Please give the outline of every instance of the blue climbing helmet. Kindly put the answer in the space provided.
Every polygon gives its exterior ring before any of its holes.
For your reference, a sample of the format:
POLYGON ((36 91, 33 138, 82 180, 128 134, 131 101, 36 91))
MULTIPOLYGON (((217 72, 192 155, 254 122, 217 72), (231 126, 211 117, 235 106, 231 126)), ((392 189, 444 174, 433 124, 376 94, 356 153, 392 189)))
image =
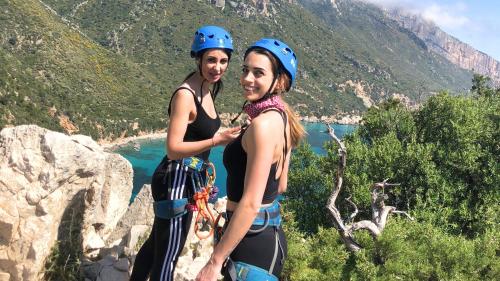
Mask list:
POLYGON ((226 49, 230 52, 233 52, 233 47, 231 35, 224 29, 220 27, 216 26, 203 26, 196 31, 194 37, 193 42, 191 48, 191 57, 195 57, 199 52, 206 49, 219 48, 226 49))
POLYGON ((292 85, 295 79, 296 75, 297 63, 297 59, 295 54, 291 48, 283 42, 276 39, 268 38, 262 38, 256 42, 247 50, 247 54, 251 49, 259 47, 267 50, 273 54, 280 62, 288 75, 291 81, 290 86, 292 85))

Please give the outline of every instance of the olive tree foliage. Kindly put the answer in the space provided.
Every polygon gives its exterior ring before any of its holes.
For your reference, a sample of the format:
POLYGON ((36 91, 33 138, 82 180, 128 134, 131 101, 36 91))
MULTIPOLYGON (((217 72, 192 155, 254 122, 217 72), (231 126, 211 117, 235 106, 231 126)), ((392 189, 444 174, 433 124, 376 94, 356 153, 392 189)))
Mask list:
POLYGON ((385 201, 387 196, 384 192, 390 188, 399 186, 399 184, 392 184, 387 182, 387 179, 372 185, 370 190, 371 198, 371 219, 355 220, 359 211, 357 205, 351 200, 351 196, 345 199, 355 210, 344 220, 337 206, 337 198, 342 189, 344 172, 346 167, 346 163, 347 151, 342 141, 336 136, 333 128, 328 124, 328 132, 331 137, 339 147, 338 152, 339 158, 335 180, 335 186, 333 187, 326 207, 330 213, 333 224, 338 231, 345 245, 349 250, 354 252, 362 249, 362 247, 355 238, 355 232, 363 230, 368 231, 374 240, 378 239, 385 227, 391 213, 398 213, 406 215, 410 220, 414 219, 405 212, 398 210, 393 206, 387 205, 385 201))
POLYGON ((483 232, 490 226, 498 223, 500 192, 500 100, 498 95, 488 97, 468 98, 456 98, 443 94, 429 100, 425 107, 416 114, 415 122, 419 124, 417 138, 418 143, 432 147, 431 158, 445 183, 439 195, 446 213, 438 212, 433 216, 441 223, 447 222, 453 231, 473 236, 483 232))
POLYGON ((356 240, 364 249, 352 254, 346 249, 338 232, 331 223, 326 205, 333 186, 339 158, 337 144, 333 142, 325 144, 326 156, 315 155, 306 144, 294 151, 291 163, 288 190, 283 201, 286 233, 289 240, 289 257, 284 275, 285 280, 495 280, 500 277, 500 263, 498 256, 500 249, 500 141, 500 93, 487 85, 467 96, 452 96, 445 92, 432 97, 417 110, 411 111, 398 102, 391 100, 371 109, 365 115, 357 131, 344 139, 347 155, 342 189, 337 198, 337 207, 346 222, 354 209, 347 199, 355 203, 359 210, 358 219, 371 219, 371 186, 384 179, 400 185, 385 191, 386 202, 400 210, 408 211, 415 221, 395 217, 390 220, 381 236, 373 241, 368 233, 356 232, 356 240))
POLYGON ((301 231, 307 233, 316 233, 318 226, 328 225, 329 217, 327 210, 321 207, 325 206, 329 196, 331 186, 333 182, 331 177, 325 176, 331 173, 329 169, 322 170, 324 158, 317 155, 312 151, 310 145, 306 143, 294 150, 290 165, 290 170, 294 172, 289 174, 289 186, 285 195, 286 199, 283 202, 287 209, 294 211, 288 215, 297 214, 294 219, 301 231))
POLYGON ((500 94, 500 88, 494 89, 491 85, 491 78, 478 74, 474 74, 472 81, 472 86, 471 91, 472 93, 482 97, 486 97, 488 98, 500 94))
POLYGON ((415 223, 406 219, 393 217, 375 244, 367 233, 359 233, 357 238, 366 248, 356 252, 349 252, 344 247, 338 231, 332 228, 318 228, 317 234, 310 236, 305 236, 295 228, 285 225, 288 242, 288 255, 285 265, 285 269, 280 280, 300 281, 321 280, 327 281, 332 280, 455 280, 497 280, 500 275, 500 262, 497 256, 497 252, 500 246, 498 234, 490 230, 480 237, 472 239, 468 239, 462 236, 451 235, 445 232, 429 223, 423 222, 415 223))
MULTIPOLYGON (((367 220, 371 215, 370 207, 371 199, 370 186, 387 178, 390 182, 401 184, 396 188, 392 188, 387 194, 389 203, 398 209, 407 211, 418 220, 426 220, 453 234, 465 234, 471 237, 483 233, 488 227, 498 223, 500 188, 500 146, 498 141, 500 137, 500 104, 498 96, 488 97, 455 97, 442 93, 429 99, 419 110, 412 112, 396 101, 390 101, 368 111, 356 133, 345 138, 344 142, 348 152, 343 187, 338 199, 338 208, 342 214, 352 213, 354 207, 345 199, 350 198, 359 208, 359 216, 367 220)), ((338 161, 337 145, 332 142, 326 144, 327 156, 309 155, 306 148, 299 148, 292 161, 288 199, 290 206, 300 206, 300 215, 297 219, 301 228, 312 233, 319 226, 330 226, 326 217, 325 203, 332 188, 338 161)))

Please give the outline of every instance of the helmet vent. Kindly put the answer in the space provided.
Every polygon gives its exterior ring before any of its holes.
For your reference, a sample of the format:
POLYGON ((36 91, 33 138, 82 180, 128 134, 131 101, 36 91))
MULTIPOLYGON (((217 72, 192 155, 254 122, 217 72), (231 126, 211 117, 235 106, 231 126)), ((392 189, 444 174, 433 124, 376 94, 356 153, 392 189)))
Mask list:
POLYGON ((276 41, 274 41, 274 43, 276 46, 280 46, 280 44, 276 41))
POLYGON ((220 27, 216 26, 204 26, 197 30, 196 30, 192 45, 191 46, 191 52, 196 55, 201 51, 207 49, 215 48, 216 49, 225 49, 228 53, 233 51, 232 41, 231 36, 227 31, 220 27))

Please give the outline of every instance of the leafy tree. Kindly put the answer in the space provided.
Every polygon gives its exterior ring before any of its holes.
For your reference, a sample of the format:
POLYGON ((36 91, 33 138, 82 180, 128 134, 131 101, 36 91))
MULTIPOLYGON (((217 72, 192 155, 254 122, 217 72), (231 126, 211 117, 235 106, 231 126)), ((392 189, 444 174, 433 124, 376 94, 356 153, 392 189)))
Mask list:
POLYGON ((290 164, 290 168, 295 172, 289 175, 289 181, 293 183, 293 188, 289 188, 286 194, 286 199, 282 203, 299 215, 296 216, 297 224, 301 231, 308 233, 315 233, 319 226, 328 224, 328 215, 325 209, 323 208, 326 204, 331 184, 331 178, 323 175, 321 170, 318 170, 320 157, 313 152, 309 144, 303 144, 294 151, 294 156, 290 164))
MULTIPOLYGON (((371 216, 369 186, 386 178, 401 185, 384 191, 388 197, 386 201, 401 210, 409 211, 417 222, 410 222, 404 219, 391 218, 380 238, 374 242, 366 233, 356 233, 356 240, 363 244, 364 250, 349 254, 326 216, 325 204, 332 187, 338 159, 335 143, 326 143, 326 156, 315 156, 306 145, 300 148, 293 154, 289 186, 285 202, 286 233, 289 239, 289 260, 284 273, 285 280, 498 280, 500 273, 499 251, 500 183, 500 100, 499 95, 451 96, 445 92, 430 98, 420 109, 412 112, 393 100, 367 111, 358 130, 344 139, 347 150, 347 166, 345 171, 343 188, 337 200, 339 209, 345 218, 354 208, 344 200, 349 196, 358 206, 360 219, 371 216)), ((480 92, 492 92, 488 86, 480 92)))
POLYGON ((494 90, 491 86, 491 78, 488 77, 480 74, 474 74, 473 76, 472 83, 471 92, 480 96, 486 97, 490 97, 499 91, 500 89, 494 90))
POLYGON ((492 224, 494 219, 490 217, 494 209, 498 210, 498 199, 500 195, 499 183, 500 177, 498 138, 500 99, 496 97, 474 99, 450 96, 445 94, 441 94, 429 100, 427 104, 418 112, 416 118, 419 129, 418 139, 420 143, 433 146, 432 159, 450 190, 444 194, 450 200, 455 209, 452 214, 453 218, 450 222, 456 223, 453 229, 472 235, 478 231, 483 231, 485 225, 492 224))
POLYGON ((361 233, 359 238, 366 245, 365 249, 355 253, 348 252, 344 247, 336 230, 332 228, 320 228, 316 235, 309 237, 305 236, 296 229, 287 228, 288 248, 288 257, 281 279, 297 281, 322 280, 453 280, 497 280, 500 275, 500 263, 497 257, 497 252, 500 247, 498 236, 493 229, 486 232, 483 236, 473 239, 452 235, 445 232, 431 224, 423 222, 417 223, 395 218, 387 227, 378 241, 374 244, 369 236, 361 233))
POLYGON ((403 104, 398 99, 391 99, 382 103, 378 107, 372 107, 364 114, 363 121, 363 125, 360 129, 360 136, 367 141, 371 141, 377 138, 390 133, 390 132, 394 132, 397 138, 402 142, 407 143, 414 137, 415 131, 415 123, 411 112, 407 110, 403 104))

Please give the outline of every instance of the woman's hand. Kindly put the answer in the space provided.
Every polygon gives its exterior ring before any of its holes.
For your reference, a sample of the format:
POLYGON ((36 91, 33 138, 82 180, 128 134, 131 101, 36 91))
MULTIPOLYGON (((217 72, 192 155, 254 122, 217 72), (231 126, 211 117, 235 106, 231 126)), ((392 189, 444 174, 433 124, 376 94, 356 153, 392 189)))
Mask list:
POLYGON ((216 281, 219 276, 222 266, 222 264, 217 263, 211 258, 207 263, 200 271, 197 275, 196 279, 194 280, 199 281, 216 281))
POLYGON ((236 127, 230 128, 222 132, 215 135, 214 136, 212 140, 213 140, 213 144, 214 146, 219 145, 225 145, 231 142, 238 137, 238 134, 242 127, 238 126, 236 127))

